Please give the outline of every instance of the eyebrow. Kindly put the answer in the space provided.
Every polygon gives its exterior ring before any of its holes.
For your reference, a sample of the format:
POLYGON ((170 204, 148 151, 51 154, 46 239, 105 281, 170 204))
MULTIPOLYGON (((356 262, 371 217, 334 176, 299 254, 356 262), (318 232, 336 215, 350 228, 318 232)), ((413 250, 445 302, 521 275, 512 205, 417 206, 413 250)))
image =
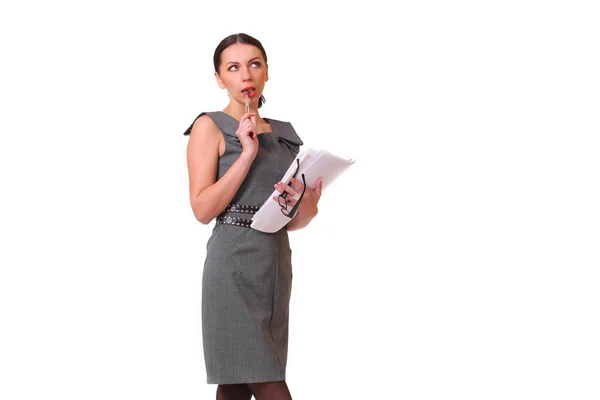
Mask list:
MULTIPOLYGON (((231 61, 227 63, 227 65, 230 64, 237 64, 240 62, 235 61, 231 61)), ((260 57, 256 57, 252 59, 247 62, 250 62, 257 60, 260 60, 260 57)))

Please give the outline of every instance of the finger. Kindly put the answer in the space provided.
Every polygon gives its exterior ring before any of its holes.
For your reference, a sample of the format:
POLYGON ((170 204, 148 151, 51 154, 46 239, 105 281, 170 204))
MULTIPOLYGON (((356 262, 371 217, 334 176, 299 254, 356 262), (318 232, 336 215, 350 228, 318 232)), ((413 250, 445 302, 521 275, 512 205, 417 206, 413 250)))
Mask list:
POLYGON ((251 119, 244 119, 240 124, 240 126, 249 127, 254 126, 251 119))
POLYGON ((240 124, 238 130, 244 132, 248 131, 251 127, 252 125, 250 121, 248 120, 243 120, 240 124))
POLYGON ((243 122, 245 122, 245 126, 249 127, 248 128, 248 129, 252 129, 256 130, 256 125, 252 119, 247 119, 243 122))
POLYGON ((293 207, 297 202, 298 201, 292 198, 288 197, 282 200, 279 196, 274 196, 271 198, 279 203, 279 204, 285 202, 288 207, 293 207))
POLYGON ((288 186, 281 182, 278 182, 278 183, 274 185, 275 189, 280 193, 284 193, 285 191, 285 187, 288 186))
POLYGON ((316 184, 315 192, 317 196, 317 198, 320 198, 322 191, 323 181, 321 177, 319 177, 316 184))
POLYGON ((242 132, 251 137, 256 136, 257 129, 256 128, 249 120, 245 120, 244 122, 240 124, 241 133, 242 132))
POLYGON ((298 191, 302 191, 304 188, 303 182, 295 178, 291 177, 290 180, 294 186, 294 188, 298 191))
POLYGON ((248 112, 250 113, 245 113, 240 120, 240 123, 244 121, 245 120, 250 120, 250 118, 255 116, 258 113, 252 112, 248 112))
POLYGON ((256 125, 249 119, 245 119, 247 120, 244 120, 243 128, 247 131, 249 132, 256 133, 257 131, 256 125))
POLYGON ((280 182, 274 185, 277 190, 281 193, 284 191, 285 191, 291 195, 292 196, 296 194, 297 192, 294 188, 290 186, 283 183, 284 182, 280 182))

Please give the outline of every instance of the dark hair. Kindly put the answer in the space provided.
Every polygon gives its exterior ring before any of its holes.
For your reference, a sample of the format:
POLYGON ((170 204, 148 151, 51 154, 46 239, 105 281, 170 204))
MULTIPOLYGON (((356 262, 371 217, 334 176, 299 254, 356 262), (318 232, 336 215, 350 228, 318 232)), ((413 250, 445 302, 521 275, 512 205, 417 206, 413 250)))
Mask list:
MULTIPOLYGON (((264 58, 265 63, 267 63, 267 57, 266 52, 262 45, 260 41, 246 34, 242 33, 236 33, 238 34, 233 34, 227 37, 220 42, 215 51, 213 59, 215 72, 219 73, 221 60, 221 54, 225 49, 231 45, 238 43, 247 44, 252 45, 258 48, 261 52, 264 58)), ((261 94, 258 104, 258 109, 266 102, 266 98, 261 94)))

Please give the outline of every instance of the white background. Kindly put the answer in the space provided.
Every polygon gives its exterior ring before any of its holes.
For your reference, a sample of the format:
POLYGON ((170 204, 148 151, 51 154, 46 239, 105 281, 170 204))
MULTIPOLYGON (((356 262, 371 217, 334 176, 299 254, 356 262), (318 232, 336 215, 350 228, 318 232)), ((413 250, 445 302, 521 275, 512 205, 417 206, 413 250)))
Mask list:
POLYGON ((0 8, 1 73, 0 78, 0 231, 0 399, 213 399, 216 386, 206 384, 201 337, 200 288, 206 241, 212 228, 194 221, 189 203, 184 131, 200 111, 223 109, 228 99, 213 79, 212 55, 221 38, 242 31, 258 38, 266 48, 271 71, 261 115, 291 121, 308 147, 324 148, 358 161, 323 194, 318 218, 305 230, 290 233, 295 256, 287 382, 295 399, 598 399, 600 395, 599 249, 600 237, 599 144, 600 70, 598 13, 589 1, 452 1, 384 2, 190 2, 122 1, 3 2, 0 8))

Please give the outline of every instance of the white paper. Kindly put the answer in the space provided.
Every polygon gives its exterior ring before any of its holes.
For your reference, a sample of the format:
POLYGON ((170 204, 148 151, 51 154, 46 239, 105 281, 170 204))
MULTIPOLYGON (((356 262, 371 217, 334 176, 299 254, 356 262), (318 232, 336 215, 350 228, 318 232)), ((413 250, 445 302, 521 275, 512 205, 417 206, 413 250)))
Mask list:
MULTIPOLYGON (((315 190, 318 177, 323 178, 323 190, 327 187, 352 165, 355 161, 351 159, 344 159, 325 150, 318 151, 311 149, 307 149, 301 151, 291 164, 281 180, 283 182, 288 182, 293 175, 297 167, 297 158, 300 162, 300 167, 295 179, 301 180, 302 173, 305 175, 307 189, 315 190)), ((255 213, 252 219, 251 228, 264 232, 271 233, 276 232, 285 226, 291 219, 283 214, 277 201, 272 198, 281 194, 275 190, 266 200, 257 213, 255 213)))

